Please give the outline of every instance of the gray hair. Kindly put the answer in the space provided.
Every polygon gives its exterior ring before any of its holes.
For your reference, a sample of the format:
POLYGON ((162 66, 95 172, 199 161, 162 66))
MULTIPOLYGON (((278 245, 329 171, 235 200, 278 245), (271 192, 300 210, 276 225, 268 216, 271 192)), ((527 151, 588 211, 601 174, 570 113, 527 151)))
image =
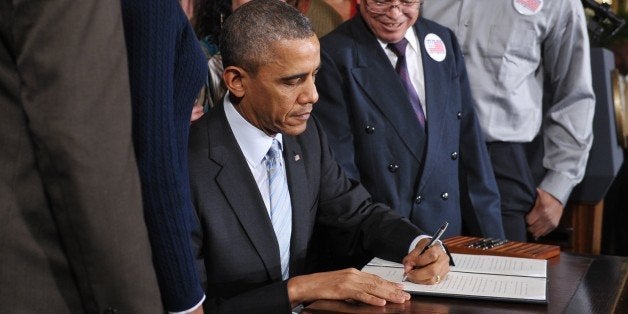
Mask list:
POLYGON ((272 51, 271 47, 273 43, 282 40, 306 39, 315 36, 309 20, 294 7, 279 0, 255 0, 245 4, 237 9, 225 22, 220 41, 220 49, 224 68, 235 65, 255 74, 260 66, 270 61, 272 51))

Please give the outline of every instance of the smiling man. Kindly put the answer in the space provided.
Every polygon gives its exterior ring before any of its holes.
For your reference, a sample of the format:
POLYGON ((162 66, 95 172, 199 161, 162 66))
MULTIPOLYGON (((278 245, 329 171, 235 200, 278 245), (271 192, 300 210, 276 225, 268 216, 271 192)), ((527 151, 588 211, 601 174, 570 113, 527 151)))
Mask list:
POLYGON ((449 258, 438 245, 419 256, 420 249, 428 243, 423 232, 386 206, 371 202, 369 194, 357 183, 348 179, 334 160, 325 138, 317 122, 309 117, 318 96, 314 81, 320 66, 319 43, 307 19, 292 7, 276 0, 257 0, 244 5, 226 20, 221 45, 225 70, 223 76, 228 92, 220 105, 214 108, 192 127, 190 142, 191 183, 193 199, 202 231, 196 237, 199 256, 205 258, 198 264, 204 267, 207 298, 203 305, 206 312, 286 313, 299 304, 320 299, 356 300, 381 306, 388 302, 404 303, 410 296, 402 290, 402 286, 354 269, 312 273, 310 265, 324 257, 315 231, 321 228, 342 233, 344 237, 336 239, 339 244, 359 247, 385 259, 405 263, 409 281, 435 284, 449 272, 449 258))
MULTIPOLYGON (((322 65, 316 84, 321 97, 314 111, 326 133, 337 160, 349 177, 360 181, 373 196, 374 201, 385 203, 424 230, 432 232, 444 221, 450 222, 444 238, 462 234, 486 237, 503 238, 499 196, 489 158, 474 109, 463 57, 453 33, 448 29, 427 19, 420 18, 421 4, 420 0, 360 0, 359 14, 321 39, 322 65)), ((371 258, 359 252, 349 252, 348 260, 338 260, 343 264, 359 264, 371 258)))

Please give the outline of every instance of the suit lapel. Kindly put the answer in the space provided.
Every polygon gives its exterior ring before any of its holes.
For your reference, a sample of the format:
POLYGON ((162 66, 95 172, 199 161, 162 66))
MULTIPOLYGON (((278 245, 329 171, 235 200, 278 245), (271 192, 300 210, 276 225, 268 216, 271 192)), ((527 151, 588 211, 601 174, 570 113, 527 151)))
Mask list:
POLYGON ((281 279, 281 271, 278 245, 273 228, 261 195, 249 169, 247 163, 227 122, 223 105, 219 105, 216 112, 208 122, 208 135, 210 139, 209 158, 222 167, 217 176, 216 181, 235 214, 241 223, 242 227, 264 263, 270 278, 275 281, 281 279))
POLYGON ((284 151, 284 159, 286 166, 287 176, 292 208, 292 222, 291 253, 290 274, 300 274, 304 271, 302 263, 294 263, 305 260, 307 245, 309 236, 308 231, 311 223, 309 209, 310 202, 307 197, 309 191, 311 191, 308 185, 308 179, 305 169, 305 161, 300 146, 294 137, 283 135, 284 151))
MULTIPOLYGON (((425 91, 425 95, 427 111, 427 126, 428 130, 427 151, 432 152, 440 151, 440 146, 443 142, 442 137, 447 136, 445 128, 446 110, 449 99, 451 84, 451 75, 448 65, 452 63, 447 59, 441 62, 436 61, 430 57, 425 49, 424 42, 425 36, 431 32, 428 26, 421 19, 413 26, 418 39, 421 50, 422 61, 424 73, 425 91)), ((438 154, 426 154, 420 188, 423 188, 426 183, 431 172, 440 161, 435 159, 438 154)), ((449 51, 446 58, 450 58, 451 54, 449 51)))
POLYGON ((351 71, 354 78, 365 93, 391 123, 390 124, 419 163, 422 162, 423 149, 425 137, 425 132, 420 126, 409 100, 405 95, 406 92, 397 73, 376 39, 366 25, 360 16, 350 22, 353 23, 351 30, 357 43, 357 65, 351 71))

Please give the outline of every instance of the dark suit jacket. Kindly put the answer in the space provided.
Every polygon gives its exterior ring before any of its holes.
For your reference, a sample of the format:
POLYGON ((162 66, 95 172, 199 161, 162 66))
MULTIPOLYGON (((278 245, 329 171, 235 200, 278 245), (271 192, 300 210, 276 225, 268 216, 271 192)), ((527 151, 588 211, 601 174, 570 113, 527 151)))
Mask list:
POLYGON ((321 39, 322 65, 315 82, 321 99, 314 107, 314 114, 321 121, 337 160, 351 178, 360 180, 376 201, 386 203, 424 230, 434 232, 446 220, 450 224, 443 238, 464 233, 493 237, 503 237, 499 197, 490 162, 473 107, 473 103, 463 59, 455 37, 451 31, 426 19, 420 19, 414 26, 421 48, 427 108, 427 126, 425 132, 419 125, 398 75, 375 37, 361 17, 358 15, 321 39), (423 45, 424 37, 431 32, 443 40, 447 53, 444 61, 438 62, 430 58, 423 45))
MULTIPOLYGON (((260 193, 245 159, 227 122, 222 104, 212 110, 192 126, 190 141, 190 175, 193 201, 199 217, 203 233, 201 252, 203 256, 207 283, 205 309, 211 312, 250 313, 254 312, 273 313, 287 313, 290 308, 285 282, 281 278, 279 251, 272 225, 260 193)), ((290 267, 290 277, 307 273, 306 261, 312 261, 315 228, 323 228, 345 235, 341 242, 359 246, 383 258, 399 261, 407 254, 411 241, 422 232, 386 206, 370 202, 370 195, 356 182, 348 180, 333 158, 327 142, 316 121, 310 120, 304 133, 295 137, 283 135, 284 154, 293 213, 290 267)))
POLYGON ((0 224, 0 310, 9 313, 108 313, 116 310, 120 313, 159 313, 162 308, 143 216, 140 187, 131 139, 131 109, 126 55, 119 1, 16 1, 0 0, 0 224))

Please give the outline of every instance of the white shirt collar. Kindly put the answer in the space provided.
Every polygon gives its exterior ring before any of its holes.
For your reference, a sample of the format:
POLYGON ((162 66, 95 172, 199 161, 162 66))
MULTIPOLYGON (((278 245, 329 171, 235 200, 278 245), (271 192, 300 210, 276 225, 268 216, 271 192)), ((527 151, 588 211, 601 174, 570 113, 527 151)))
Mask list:
MULTIPOLYGON (((409 46, 415 51, 419 51, 419 44, 418 39, 414 30, 414 27, 410 27, 406 32, 404 37, 408 40, 409 46)), ((377 40, 385 52, 387 48, 387 47, 389 43, 383 41, 378 38, 377 39, 377 40)))
POLYGON ((283 150, 282 136, 281 132, 274 137, 269 136, 243 118, 233 105, 229 99, 229 92, 227 92, 224 101, 224 107, 227 120, 232 130, 237 142, 241 149, 250 167, 256 168, 262 164, 263 160, 271 146, 273 139, 277 139, 281 150, 283 150))

